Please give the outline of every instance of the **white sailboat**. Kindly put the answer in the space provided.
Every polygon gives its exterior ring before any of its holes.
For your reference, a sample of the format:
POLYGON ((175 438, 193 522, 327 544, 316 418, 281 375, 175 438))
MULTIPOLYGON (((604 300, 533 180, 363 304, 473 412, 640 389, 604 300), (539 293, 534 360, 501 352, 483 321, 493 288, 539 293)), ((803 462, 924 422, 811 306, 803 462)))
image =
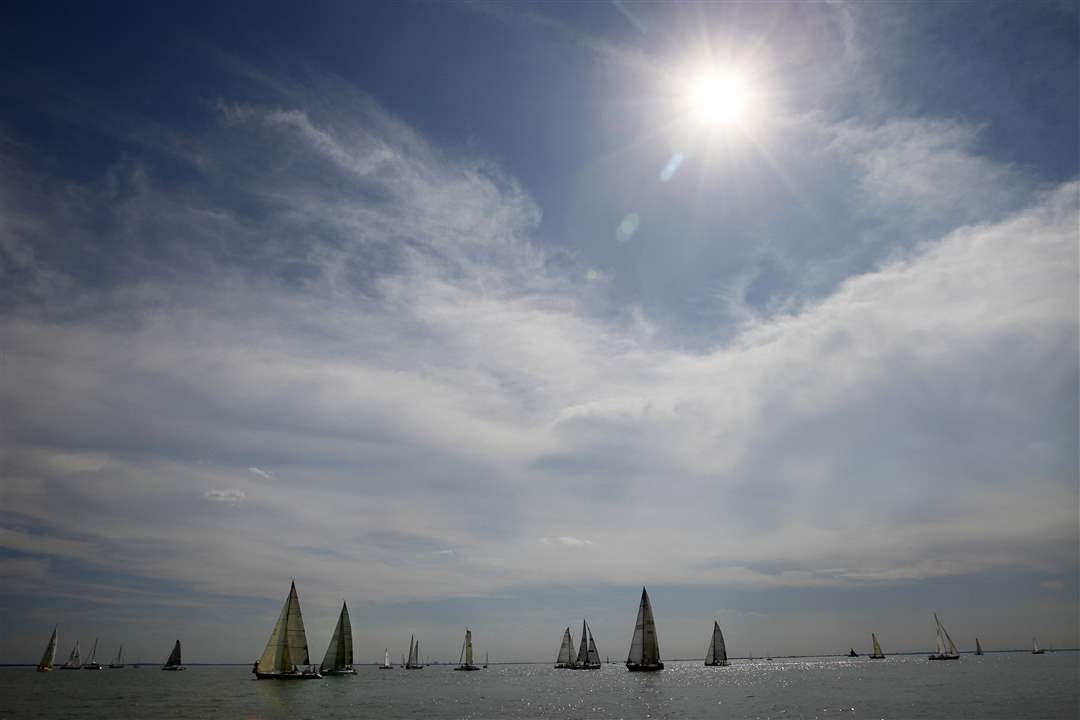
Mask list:
POLYGON ((114 662, 109 664, 108 667, 112 669, 118 669, 126 667, 123 661, 123 647, 122 644, 119 648, 117 656, 114 662))
POLYGON ((305 631, 298 597, 294 581, 290 587, 289 594, 262 655, 255 663, 252 671, 258 679, 317 679, 322 677, 310 664, 305 631))
POLYGON ((420 661, 419 641, 414 641, 414 636, 411 636, 408 658, 405 664, 405 669, 413 670, 416 669, 423 669, 423 666, 420 661))
POLYGON ((976 648, 975 655, 980 656, 984 654, 982 647, 978 638, 976 638, 976 648))
POLYGON ((79 669, 81 665, 80 658, 80 649, 79 642, 77 639, 68 660, 61 666, 60 670, 70 670, 79 669))
POLYGON ((868 656, 871 659, 884 659, 885 657, 882 651, 878 640, 875 633, 872 632, 872 636, 873 650, 872 654, 868 656))
POLYGON ((453 669, 456 671, 479 671, 481 668, 473 664, 473 651, 471 630, 467 628, 460 657, 459 658, 459 665, 453 669))
POLYGON ((1045 651, 1039 647, 1037 640, 1034 636, 1032 642, 1032 649, 1031 653, 1036 655, 1040 654, 1044 654, 1045 651))
POLYGON ((384 651, 384 659, 383 663, 380 667, 380 669, 387 670, 393 669, 388 649, 387 647, 384 651))
POLYGON ((181 649, 181 645, 179 640, 176 640, 174 647, 167 660, 165 665, 160 668, 164 671, 182 671, 186 669, 182 664, 181 649))
POLYGON ((57 629, 55 625, 44 653, 37 667, 37 672, 48 672, 52 670, 54 665, 57 642, 57 629))
POLYGON ((934 617, 936 625, 936 634, 937 652, 930 655, 928 659, 933 660, 955 660, 959 658, 959 653, 955 645, 944 626, 940 622, 935 612, 934 617))
POLYGON ((555 666, 556 669, 573 669, 574 663, 573 640, 568 626, 564 632, 557 659, 555 666))
POLYGON ((346 604, 344 600, 335 629, 320 668, 321 672, 328 675, 356 675, 356 670, 352 667, 353 661, 353 648, 351 624, 346 604))
POLYGON ((600 669, 601 665, 592 635, 586 621, 583 618, 583 627, 579 651, 572 665, 573 669, 586 670, 591 670, 600 669))
POLYGON ((82 665, 82 669, 87 670, 102 670, 102 665, 96 661, 96 651, 99 639, 95 638, 88 660, 82 665))
POLYGON ((714 626, 708 650, 706 654, 704 666, 728 666, 729 663, 727 655, 725 642, 717 621, 714 620, 714 626))
POLYGON ((629 671, 656 671, 664 669, 664 665, 660 658, 657 633, 650 601, 645 588, 643 587, 635 628, 630 651, 626 664, 629 671))

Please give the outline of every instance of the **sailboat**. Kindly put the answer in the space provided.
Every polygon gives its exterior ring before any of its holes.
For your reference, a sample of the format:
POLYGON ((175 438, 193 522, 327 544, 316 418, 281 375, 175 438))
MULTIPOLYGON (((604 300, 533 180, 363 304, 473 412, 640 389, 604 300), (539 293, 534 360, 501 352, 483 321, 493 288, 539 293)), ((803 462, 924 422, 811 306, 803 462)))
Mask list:
POLYGON ((953 641, 935 613, 934 617, 936 625, 936 632, 937 652, 930 655, 928 659, 933 660, 955 660, 959 658, 959 653, 953 641))
POLYGON ((980 642, 978 638, 976 638, 976 648, 975 655, 980 656, 984 654, 984 652, 981 646, 980 642))
POLYGON ((121 645, 118 652, 115 662, 109 664, 108 667, 114 669, 124 668, 125 666, 122 653, 123 651, 123 646, 121 645))
POLYGON ((1033 639, 1032 649, 1031 653, 1036 655, 1040 654, 1044 654, 1045 651, 1038 646, 1037 640, 1034 636, 1033 639))
POLYGON ((257 679, 317 679, 322 677, 317 670, 311 667, 305 631, 298 596, 293 581, 287 598, 262 655, 255 663, 252 670, 257 679), (309 666, 301 671, 299 666, 309 666))
POLYGON ((576 658, 573 664, 573 669, 586 670, 593 670, 602 668, 593 638, 585 620, 583 618, 583 626, 580 647, 576 658))
POLYGON ((485 669, 489 668, 488 667, 488 653, 489 652, 485 651, 485 659, 484 663, 482 667, 485 669))
POLYGON ((554 667, 557 669, 573 669, 574 665, 573 642, 569 627, 567 627, 564 632, 556 663, 554 667))
POLYGON ((166 671, 182 671, 186 669, 182 664, 181 653, 181 645, 179 640, 176 640, 173 648, 167 660, 165 665, 162 666, 161 670, 166 671))
POLYGON ((353 659, 353 648, 351 624, 346 604, 344 600, 335 629, 320 668, 321 673, 329 675, 356 675, 356 670, 352 667, 353 659))
POLYGON ((102 670, 102 665, 96 661, 96 651, 98 643, 98 639, 96 637, 92 647, 91 652, 87 662, 82 665, 82 669, 87 670, 102 670))
POLYGON ((80 649, 79 642, 77 639, 68 660, 61 666, 60 670, 72 670, 80 668, 80 649))
POLYGON ((404 669, 414 670, 415 669, 423 669, 423 666, 420 661, 419 652, 419 642, 414 640, 413 635, 410 638, 410 646, 408 658, 404 669))
POLYGON ((471 631, 467 627, 461 653, 459 657, 459 665, 453 669, 459 671, 477 671, 481 669, 473 664, 473 651, 471 631))
POLYGON ((717 621, 714 620, 714 626, 705 659, 704 666, 728 666, 729 663, 727 655, 725 642, 717 621))
POLYGON ((872 638, 873 650, 872 654, 868 656, 871 659, 884 659, 885 657, 882 651, 878 640, 875 633, 872 632, 872 638))
POLYGON ((57 643, 57 629, 55 625, 44 653, 37 667, 37 672, 48 672, 52 670, 54 665, 55 655, 57 643))
POLYGON ((630 651, 626 664, 629 671, 656 671, 664 669, 664 665, 660 658, 657 633, 650 601, 645 588, 643 588, 630 651))
POLYGON ((393 669, 393 666, 391 662, 389 653, 387 647, 384 652, 384 659, 383 663, 379 668, 384 670, 393 669))

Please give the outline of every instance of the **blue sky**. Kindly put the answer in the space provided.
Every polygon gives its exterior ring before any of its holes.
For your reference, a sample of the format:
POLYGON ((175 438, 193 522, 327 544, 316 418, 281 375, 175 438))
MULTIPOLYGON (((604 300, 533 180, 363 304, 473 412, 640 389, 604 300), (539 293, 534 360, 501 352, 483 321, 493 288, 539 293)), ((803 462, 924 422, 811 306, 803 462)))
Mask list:
POLYGON ((651 588, 665 657, 700 657, 717 617, 734 654, 841 652, 877 633, 888 651, 929 649, 936 610, 962 645, 1077 644, 1080 528, 1077 245, 1078 59, 1075 3, 923 4, 397 4, 17 5, 0 36, 0 397, 3 437, 0 494, 0 605, 16 622, 0 643, 4 661, 33 660, 56 622, 64 643, 100 636, 147 660, 163 658, 178 635, 192 661, 246 661, 259 654, 293 576, 302 596, 312 647, 325 647, 341 597, 351 605, 358 656, 377 660, 417 633, 431 658, 455 658, 465 622, 495 658, 549 660, 565 626, 588 614, 603 656, 626 653, 641 584, 651 588), (730 72, 746 91, 745 111, 728 122, 704 119, 686 99, 695 77, 730 72))

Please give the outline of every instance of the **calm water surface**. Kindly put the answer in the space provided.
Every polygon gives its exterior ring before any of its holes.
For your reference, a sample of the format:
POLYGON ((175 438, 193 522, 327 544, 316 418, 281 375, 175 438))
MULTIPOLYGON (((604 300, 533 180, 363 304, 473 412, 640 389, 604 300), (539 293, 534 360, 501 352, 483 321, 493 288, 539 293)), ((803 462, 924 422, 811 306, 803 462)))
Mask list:
POLYGON ((765 661, 736 661, 728 668, 705 668, 699 663, 671 663, 657 674, 630 674, 621 665, 605 665, 601 671, 559 671, 541 665, 494 665, 486 671, 462 674, 442 665, 415 671, 360 668, 358 676, 299 682, 253 681, 248 667, 193 667, 182 673, 165 673, 151 667, 119 670, 38 673, 32 668, 0 668, 0 718, 255 718, 422 718, 426 720, 449 718, 828 718, 1078 718, 1080 706, 1080 653, 1059 652, 1040 656, 1021 653, 963 657, 956 662, 929 662, 923 657, 890 657, 883 661, 831 658, 765 661))

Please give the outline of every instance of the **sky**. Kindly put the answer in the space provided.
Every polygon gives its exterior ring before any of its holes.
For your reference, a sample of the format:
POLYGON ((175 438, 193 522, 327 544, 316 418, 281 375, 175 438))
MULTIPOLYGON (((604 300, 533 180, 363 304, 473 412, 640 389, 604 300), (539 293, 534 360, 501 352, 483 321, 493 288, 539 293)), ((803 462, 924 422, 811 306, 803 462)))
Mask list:
POLYGON ((601 655, 622 661, 628 650, 642 585, 650 588, 663 658, 702 658, 717 619, 733 656, 867 651, 874 630, 886 652, 932 650, 935 611, 961 647, 1080 646, 1080 300, 1078 296, 1078 5, 1074 2, 711 4, 704 3, 219 3, 13 3, 0 30, 0 604, 0 662, 36 662, 55 624, 64 658, 75 640, 160 663, 180 637, 187 662, 249 662, 260 654, 295 578, 313 655, 321 658, 343 599, 349 604, 358 662, 400 655, 415 634, 429 659, 456 660, 466 625, 492 661, 553 661, 564 629, 588 617, 601 655))

